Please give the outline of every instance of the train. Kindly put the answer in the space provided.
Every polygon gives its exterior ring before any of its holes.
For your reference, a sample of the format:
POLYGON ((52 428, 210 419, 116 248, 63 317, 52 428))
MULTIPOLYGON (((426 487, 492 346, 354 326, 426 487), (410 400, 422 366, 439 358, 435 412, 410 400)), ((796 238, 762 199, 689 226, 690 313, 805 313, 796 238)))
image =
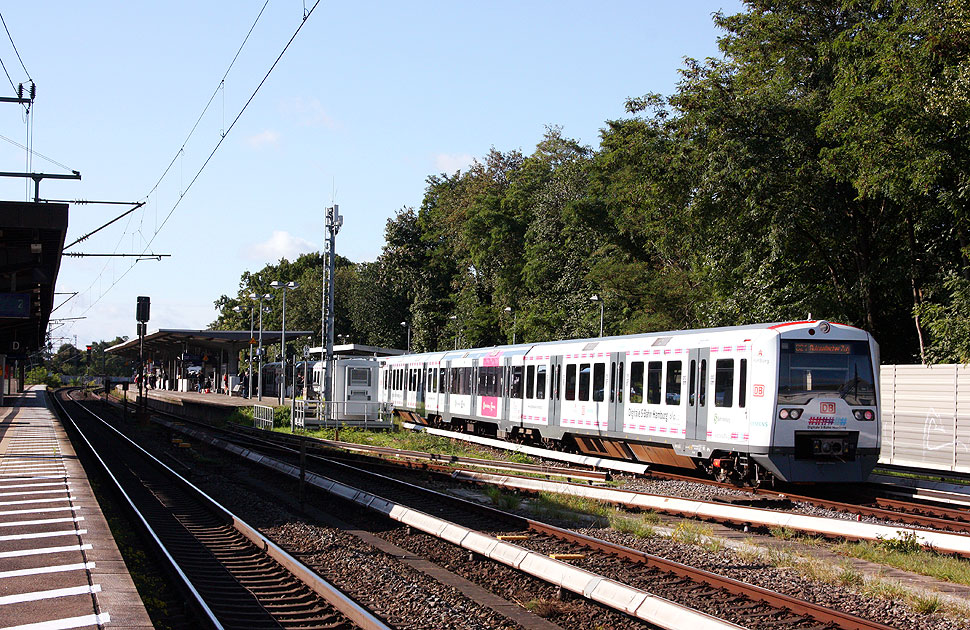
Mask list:
POLYGON ((399 418, 423 424, 602 457, 629 460, 668 467, 698 469, 718 479, 752 485, 778 481, 793 483, 861 482, 867 478, 880 456, 881 425, 878 344, 868 332, 855 327, 817 319, 727 327, 663 332, 402 355, 380 359, 378 400, 390 406, 399 418))

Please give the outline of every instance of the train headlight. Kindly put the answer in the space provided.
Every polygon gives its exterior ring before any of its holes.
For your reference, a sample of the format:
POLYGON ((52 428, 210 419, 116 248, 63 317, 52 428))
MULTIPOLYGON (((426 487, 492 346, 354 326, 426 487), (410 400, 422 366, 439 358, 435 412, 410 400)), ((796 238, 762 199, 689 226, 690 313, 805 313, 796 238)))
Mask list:
POLYGON ((860 421, 863 420, 863 411, 861 410, 854 410, 853 414, 855 418, 855 419, 860 421))
POLYGON ((819 322, 817 327, 822 334, 826 334, 830 332, 831 326, 829 322, 823 320, 819 322))
POLYGON ((788 413, 790 413, 790 417, 793 419, 798 419, 801 415, 803 410, 799 409, 793 409, 788 413))
POLYGON ((779 418, 784 419, 788 419, 789 415, 789 410, 787 409, 781 409, 779 412, 779 418))

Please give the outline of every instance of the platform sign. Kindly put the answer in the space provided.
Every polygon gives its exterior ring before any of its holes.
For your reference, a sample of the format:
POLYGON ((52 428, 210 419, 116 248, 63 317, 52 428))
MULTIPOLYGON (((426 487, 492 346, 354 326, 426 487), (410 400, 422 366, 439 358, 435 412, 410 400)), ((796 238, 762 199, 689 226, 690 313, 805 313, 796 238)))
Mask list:
POLYGON ((0 293, 0 318, 30 318, 31 293, 0 293))

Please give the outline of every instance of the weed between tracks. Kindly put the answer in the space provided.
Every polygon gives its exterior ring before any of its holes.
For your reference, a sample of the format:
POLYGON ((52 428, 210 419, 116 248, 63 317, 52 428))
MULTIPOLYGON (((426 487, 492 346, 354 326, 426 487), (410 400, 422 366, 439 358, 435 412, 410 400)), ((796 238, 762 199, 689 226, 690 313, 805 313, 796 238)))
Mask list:
MULTIPOLYGON (((788 550, 747 543, 736 552, 748 562, 769 564, 776 567, 793 569, 806 577, 823 583, 840 584, 867 596, 881 599, 905 601, 914 611, 923 614, 942 614, 964 621, 970 617, 970 607, 947 601, 938 594, 918 591, 893 580, 867 574, 855 567, 847 560, 836 564, 818 557, 788 550)), ((953 577, 970 572, 970 564, 959 558, 944 556, 913 546, 913 542, 901 538, 872 542, 844 542, 833 545, 831 549, 838 554, 954 582, 967 583, 953 577)), ((804 535, 785 528, 771 531, 776 538, 795 541, 811 546, 824 546, 821 539, 804 535)))

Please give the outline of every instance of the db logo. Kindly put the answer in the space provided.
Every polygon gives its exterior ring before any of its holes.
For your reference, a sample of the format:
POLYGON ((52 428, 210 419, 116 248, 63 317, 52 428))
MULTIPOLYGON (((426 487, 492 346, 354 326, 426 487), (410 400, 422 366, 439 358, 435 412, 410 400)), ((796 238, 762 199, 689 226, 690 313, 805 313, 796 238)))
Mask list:
POLYGON ((765 389, 764 385, 753 385, 753 395, 756 397, 764 397, 765 389))
POLYGON ((832 402, 822 402, 820 405, 820 412, 823 414, 836 414, 836 404, 832 402))

